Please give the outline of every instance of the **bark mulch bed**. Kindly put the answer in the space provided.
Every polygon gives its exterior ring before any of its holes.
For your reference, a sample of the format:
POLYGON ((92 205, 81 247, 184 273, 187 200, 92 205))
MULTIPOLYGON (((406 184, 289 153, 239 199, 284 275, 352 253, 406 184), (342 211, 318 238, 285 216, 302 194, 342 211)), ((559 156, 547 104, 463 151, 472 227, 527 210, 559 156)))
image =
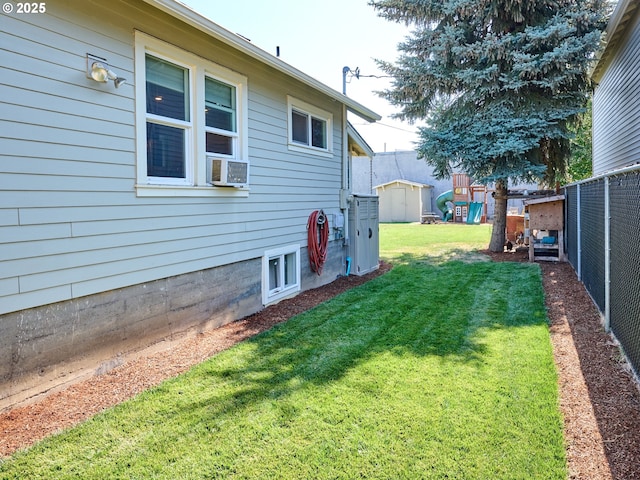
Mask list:
MULTIPOLYGON (((614 341, 602 328, 600 316, 569 264, 541 263, 555 359, 559 375, 560 405, 564 418, 568 465, 571 479, 640 479, 640 390, 614 341)), ((107 408, 184 371, 209 357, 312 307, 389 270, 391 266, 383 263, 380 269, 362 277, 355 276, 343 277, 328 285, 302 293, 295 297, 266 308, 257 314, 208 332, 167 344, 165 349, 155 348, 152 353, 142 352, 133 359, 107 373, 84 380, 62 391, 50 394, 31 403, 0 412, 0 457, 5 457, 53 433, 78 423, 107 408)), ((508 252, 497 254, 483 251, 495 261, 527 261, 527 252, 508 252)))

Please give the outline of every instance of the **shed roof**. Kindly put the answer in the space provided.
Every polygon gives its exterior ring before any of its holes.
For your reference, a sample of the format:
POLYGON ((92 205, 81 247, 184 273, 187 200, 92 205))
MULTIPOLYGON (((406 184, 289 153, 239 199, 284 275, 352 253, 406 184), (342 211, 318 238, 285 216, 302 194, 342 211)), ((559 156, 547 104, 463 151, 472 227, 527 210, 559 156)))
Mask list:
POLYGON ((323 93, 346 106, 349 111, 370 122, 374 122, 381 119, 381 116, 366 107, 322 83, 283 61, 277 57, 257 47, 250 42, 238 35, 229 31, 185 5, 175 0, 143 0, 159 9, 239 51, 281 72, 302 82, 310 87, 323 93))
POLYGON ((561 201, 565 199, 565 195, 552 195, 554 196, 550 196, 539 198, 526 200, 524 201, 525 205, 529 205, 549 203, 559 201, 561 201))
POLYGON ((420 183, 402 179, 397 179, 392 181, 382 184, 374 186, 375 189, 381 188, 383 189, 388 186, 395 184, 403 184, 408 185, 415 188, 433 188, 431 185, 420 183))

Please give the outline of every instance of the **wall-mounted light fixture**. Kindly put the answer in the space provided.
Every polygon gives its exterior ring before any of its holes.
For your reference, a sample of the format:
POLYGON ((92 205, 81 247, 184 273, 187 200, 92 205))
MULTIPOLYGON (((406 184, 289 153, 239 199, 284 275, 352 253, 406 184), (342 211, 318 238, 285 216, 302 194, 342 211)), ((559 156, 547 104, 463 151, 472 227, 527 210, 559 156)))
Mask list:
POLYGON ((116 88, 126 82, 126 79, 119 76, 109 68, 106 59, 87 53, 87 66, 86 71, 87 77, 101 83, 106 83, 112 79, 116 88))

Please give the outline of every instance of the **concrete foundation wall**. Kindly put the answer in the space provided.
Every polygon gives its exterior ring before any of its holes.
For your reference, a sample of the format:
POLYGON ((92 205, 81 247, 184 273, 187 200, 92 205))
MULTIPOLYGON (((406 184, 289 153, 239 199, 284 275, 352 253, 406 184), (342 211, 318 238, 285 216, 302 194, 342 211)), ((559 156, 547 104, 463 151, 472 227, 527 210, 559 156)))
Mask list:
POLYGON ((306 247, 301 249, 301 290, 306 290, 316 288, 331 282, 335 280, 338 276, 344 275, 346 271, 346 250, 342 245, 342 241, 337 241, 329 242, 327 253, 327 260, 322 270, 322 274, 318 275, 310 269, 308 255, 308 251, 306 247))
POLYGON ((216 327, 258 311, 261 307, 260 258, 248 261, 178 276, 0 316, 0 409, 90 375, 107 371, 123 362, 127 355, 164 339, 170 340, 191 330, 195 332, 216 327))
MULTIPOLYGON (((261 310, 261 258, 173 277, 0 316, 0 410, 50 391, 54 391, 89 376, 104 373, 125 362, 128 356, 164 340, 173 340, 220 326, 261 310)), ((301 290, 319 287, 330 282, 344 272, 344 256, 341 242, 330 242, 328 258, 321 277, 310 270, 306 248, 301 249, 301 290)))

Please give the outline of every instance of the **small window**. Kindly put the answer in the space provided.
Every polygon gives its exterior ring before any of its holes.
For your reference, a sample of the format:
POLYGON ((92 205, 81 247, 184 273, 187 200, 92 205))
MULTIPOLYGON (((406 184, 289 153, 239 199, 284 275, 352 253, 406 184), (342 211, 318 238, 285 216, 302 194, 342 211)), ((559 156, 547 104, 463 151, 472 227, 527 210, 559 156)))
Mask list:
POLYGON ((289 145, 290 149, 300 149, 321 154, 331 153, 331 135, 332 115, 329 113, 299 100, 288 97, 289 111, 289 145))
POLYGON ((292 129, 292 142, 299 144, 314 147, 327 150, 327 121, 319 118, 314 117, 303 112, 293 110, 291 119, 292 129))
POLYGON ((265 305, 286 297, 300 290, 300 273, 299 254, 300 250, 298 245, 286 247, 265 252, 263 259, 263 302, 265 305))

